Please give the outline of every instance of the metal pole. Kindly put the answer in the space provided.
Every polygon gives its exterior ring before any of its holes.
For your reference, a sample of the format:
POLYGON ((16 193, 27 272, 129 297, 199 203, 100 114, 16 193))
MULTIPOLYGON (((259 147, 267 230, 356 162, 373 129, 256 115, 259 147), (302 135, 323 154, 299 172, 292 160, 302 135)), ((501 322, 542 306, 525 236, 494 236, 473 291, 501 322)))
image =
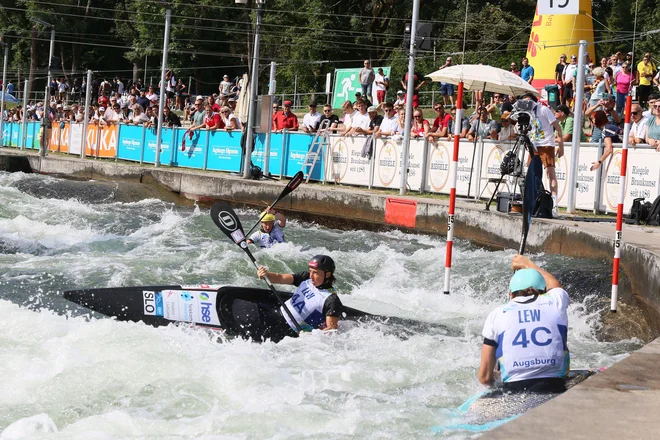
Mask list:
POLYGON ((191 95, 192 95, 191 82, 191 76, 189 76, 188 86, 187 91, 188 89, 188 94, 191 95))
POLYGON ((262 2, 258 2, 258 6, 254 39, 253 50, 253 58, 250 85, 250 100, 248 116, 248 123, 245 147, 245 154, 243 170, 243 178, 251 178, 251 173, 250 167, 251 161, 252 148, 254 133, 254 127, 256 119, 256 111, 258 87, 259 52, 260 34, 260 29, 262 17, 262 2))
POLYGON ((147 66, 148 56, 146 52, 145 53, 145 63, 143 79, 143 88, 146 87, 147 73, 147 66))
POLYGON ((0 91, 2 95, 0 101, 1 99, 0 108, 0 147, 4 146, 4 121, 5 99, 5 94, 7 89, 6 82, 6 77, 8 57, 8 46, 5 42, 4 47, 4 58, 3 67, 2 84, 2 88, 0 91))
POLYGON ((294 79, 294 84, 293 103, 293 107, 296 108, 297 102, 297 88, 298 76, 299 75, 295 74, 294 79))
POLYGON ((162 62, 159 96, 159 104, 158 125, 156 128, 157 134, 155 158, 155 167, 160 167, 160 156, 162 137, 162 131, 164 114, 163 109, 164 109, 166 92, 165 79, 168 57, 168 47, 170 31, 171 15, 171 9, 166 9, 166 18, 162 62))
POLYGON ((268 93, 271 98, 271 102, 269 106, 269 110, 268 127, 265 140, 264 157, 263 169, 264 175, 269 176, 270 149, 272 128, 273 105, 275 95, 276 87, 276 81, 275 77, 276 73, 276 62, 271 62, 270 66, 270 70, 269 89, 268 93))
POLYGON ((414 0, 413 4, 412 21, 410 35, 409 62, 408 69, 407 91, 404 136, 402 148, 402 161, 400 187, 400 195, 406 195, 406 186, 408 162, 408 153, 411 131, 411 121, 413 110, 412 104, 414 88, 415 54, 416 31, 419 13, 420 0, 414 0))
POLYGON ((51 68, 52 60, 54 54, 55 32, 55 26, 51 24, 50 50, 49 51, 48 68, 47 83, 44 106, 44 114, 42 118, 42 139, 40 147, 40 156, 44 157, 46 154, 47 126, 49 122, 50 112, 50 86, 52 78, 51 68))
POLYGON ((91 98, 91 83, 92 71, 88 69, 87 74, 86 88, 85 99, 85 105, 83 126, 83 130, 81 142, 81 150, 80 157, 85 159, 86 151, 87 132, 89 120, 89 110, 91 98))
POLYGON ((580 40, 579 45, 579 50, 576 83, 574 88, 575 92, 574 110, 574 119, 572 143, 571 160, 569 165, 568 182, 567 181, 568 188, 567 213, 575 213, 577 176, 580 144, 580 135, 582 132, 582 107, 584 91, 585 71, 585 60, 587 40, 580 40))
POLYGON ((26 144, 27 126, 26 124, 27 120, 27 109, 28 95, 26 92, 28 88, 28 79, 26 79, 24 84, 23 95, 23 103, 22 132, 21 145, 21 150, 25 149, 26 144))

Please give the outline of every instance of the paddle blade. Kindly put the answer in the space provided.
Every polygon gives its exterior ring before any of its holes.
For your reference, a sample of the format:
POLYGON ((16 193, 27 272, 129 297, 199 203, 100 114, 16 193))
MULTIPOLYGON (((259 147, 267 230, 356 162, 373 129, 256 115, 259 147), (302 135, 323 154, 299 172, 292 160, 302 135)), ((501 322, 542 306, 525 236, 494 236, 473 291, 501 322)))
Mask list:
POLYGON ((286 186, 284 191, 283 192, 283 196, 287 195, 288 194, 297 188, 302 182, 304 178, 304 175, 302 171, 298 171, 291 179, 287 185, 286 186))
POLYGON ((222 230, 225 234, 237 244, 244 249, 247 249, 247 245, 245 236, 239 218, 229 204, 223 201, 218 201, 211 208, 211 215, 212 219, 218 228, 222 230))
POLYGON ((527 237, 532 218, 533 211, 539 192, 539 182, 542 177, 542 162, 539 155, 534 155, 528 168, 525 180, 523 202, 523 220, 521 240, 519 251, 521 255, 524 253, 527 237))

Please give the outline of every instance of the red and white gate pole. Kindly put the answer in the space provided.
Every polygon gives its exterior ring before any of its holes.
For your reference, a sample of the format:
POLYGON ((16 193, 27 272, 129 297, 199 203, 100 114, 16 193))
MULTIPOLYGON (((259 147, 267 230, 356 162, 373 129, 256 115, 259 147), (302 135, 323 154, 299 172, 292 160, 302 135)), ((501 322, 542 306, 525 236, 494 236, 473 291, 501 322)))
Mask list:
POLYGON ((619 192, 619 199, 617 209, 616 230, 614 244, 614 254, 612 280, 611 303, 611 312, 617 312, 617 304, 619 277, 619 269, 622 241, 622 230, 624 201, 626 193, 626 179, 629 135, 631 128, 631 112, 632 98, 629 94, 626 101, 625 112, 625 121, 623 137, 622 155, 620 171, 619 192))
POLYGON ((463 96, 464 84, 462 81, 458 83, 456 116, 454 122, 453 154, 452 163, 450 169, 450 195, 448 217, 448 225, 446 250, 445 276, 444 281, 444 294, 450 294, 450 277, 452 257, 454 226, 457 173, 459 155, 460 135, 462 127, 463 111, 463 96))

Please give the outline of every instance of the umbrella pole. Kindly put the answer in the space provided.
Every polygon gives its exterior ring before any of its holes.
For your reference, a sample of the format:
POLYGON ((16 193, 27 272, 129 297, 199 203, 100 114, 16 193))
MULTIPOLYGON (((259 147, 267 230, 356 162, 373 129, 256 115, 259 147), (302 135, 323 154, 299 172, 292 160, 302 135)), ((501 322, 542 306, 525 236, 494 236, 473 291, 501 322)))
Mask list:
POLYGON ((457 172, 459 155, 460 135, 462 127, 463 109, 463 96, 464 84, 461 80, 458 84, 457 96, 456 115, 454 123, 453 151, 452 164, 450 168, 450 194, 448 216, 448 226, 446 250, 445 276, 444 281, 444 294, 450 294, 450 277, 452 257, 456 193, 457 172))
MULTIPOLYGON (((467 197, 468 199, 470 197, 472 176, 473 174, 475 156, 476 156, 477 143, 479 136, 479 131, 480 117, 478 112, 477 118, 477 124, 475 130, 475 135, 473 146, 473 151, 470 172, 468 184, 468 188, 467 197)), ((476 107, 477 113, 481 106, 481 102, 477 98, 477 103, 476 107)), ((484 83, 481 96, 483 97, 483 93, 485 92, 486 83, 484 83)))

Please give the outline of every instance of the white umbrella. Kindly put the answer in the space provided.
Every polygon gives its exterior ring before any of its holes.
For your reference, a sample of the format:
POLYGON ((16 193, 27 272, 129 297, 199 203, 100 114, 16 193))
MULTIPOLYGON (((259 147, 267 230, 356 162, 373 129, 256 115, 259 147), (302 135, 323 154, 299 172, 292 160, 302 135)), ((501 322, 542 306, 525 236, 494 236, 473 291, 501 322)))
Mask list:
POLYGON ((236 110, 236 118, 237 116, 243 125, 247 124, 248 120, 248 116, 249 106, 250 100, 249 79, 247 74, 243 74, 242 79, 241 90, 238 96, 236 110))
POLYGON ((464 88, 468 90, 481 90, 489 92, 500 93, 508 95, 518 95, 531 92, 538 96, 541 94, 531 85, 518 76, 508 71, 487 65, 455 65, 437 71, 427 75, 432 81, 458 84, 461 80, 464 84, 464 88))

